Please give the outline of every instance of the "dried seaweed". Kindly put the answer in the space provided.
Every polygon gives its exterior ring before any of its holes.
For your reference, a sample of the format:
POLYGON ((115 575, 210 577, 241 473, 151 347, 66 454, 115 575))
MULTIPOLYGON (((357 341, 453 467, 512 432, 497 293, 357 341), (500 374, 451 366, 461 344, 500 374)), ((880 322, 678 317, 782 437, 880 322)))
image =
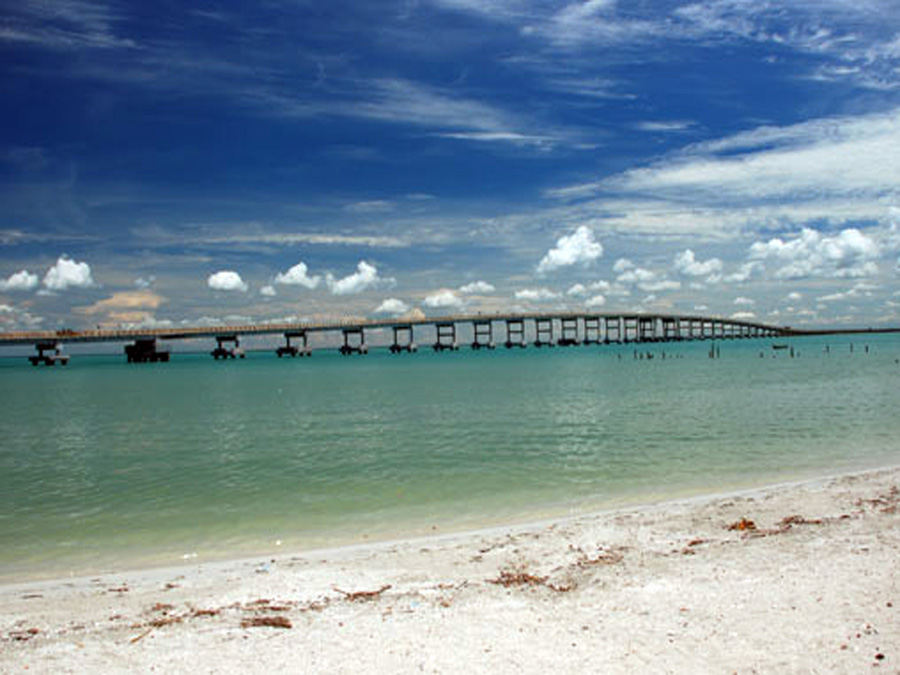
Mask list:
POLYGON ((343 595, 346 600, 351 602, 368 601, 376 599, 386 591, 393 587, 390 585, 386 585, 376 590, 370 591, 362 591, 348 592, 335 587, 334 588, 335 591, 343 595))
POLYGON ((293 627, 291 622, 287 617, 281 616, 258 616, 245 619, 241 621, 241 628, 260 627, 271 627, 289 629, 293 627))

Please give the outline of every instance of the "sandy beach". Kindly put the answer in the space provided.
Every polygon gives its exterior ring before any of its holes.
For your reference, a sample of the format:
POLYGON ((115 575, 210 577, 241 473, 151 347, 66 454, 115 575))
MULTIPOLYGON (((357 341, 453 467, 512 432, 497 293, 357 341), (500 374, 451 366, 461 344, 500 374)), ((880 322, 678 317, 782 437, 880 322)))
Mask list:
POLYGON ((3 586, 0 590, 0 670, 4 672, 469 672, 713 672, 900 672, 900 468, 896 467, 734 494, 665 503, 521 527, 267 558, 3 586))

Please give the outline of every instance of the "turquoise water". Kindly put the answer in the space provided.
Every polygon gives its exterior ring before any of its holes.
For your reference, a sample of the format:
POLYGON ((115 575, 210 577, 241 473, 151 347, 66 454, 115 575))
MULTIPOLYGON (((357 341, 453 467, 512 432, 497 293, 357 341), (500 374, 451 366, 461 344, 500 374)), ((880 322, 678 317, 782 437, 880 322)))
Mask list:
POLYGON ((127 365, 123 356, 74 356, 68 367, 33 368, 21 358, 0 360, 0 579, 88 572, 240 555, 293 550, 489 525, 636 502, 715 491, 900 462, 900 417, 897 413, 900 343, 898 336, 793 339, 798 358, 771 349, 772 340, 719 341, 720 359, 708 359, 709 342, 640 346, 653 360, 634 360, 634 346, 619 346, 391 355, 384 351, 350 357, 318 351, 312 359, 276 359, 272 353, 250 353, 244 361, 215 362, 207 355, 175 355, 169 364, 127 365))

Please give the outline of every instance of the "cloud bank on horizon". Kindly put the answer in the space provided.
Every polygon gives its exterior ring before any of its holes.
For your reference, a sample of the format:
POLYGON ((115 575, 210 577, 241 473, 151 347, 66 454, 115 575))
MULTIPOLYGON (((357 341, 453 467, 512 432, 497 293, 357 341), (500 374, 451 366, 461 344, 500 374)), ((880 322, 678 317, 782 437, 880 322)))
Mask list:
POLYGON ((302 316, 381 315, 543 308, 704 312, 798 325, 900 325, 900 18, 890 0, 785 3, 724 0, 658 0, 638 5, 620 0, 435 0, 337 1, 313 8, 302 3, 152 8, 131 0, 25 0, 5 8, 0 24, 4 101, 0 119, 0 330, 111 325, 175 325, 241 319, 260 322, 302 316))

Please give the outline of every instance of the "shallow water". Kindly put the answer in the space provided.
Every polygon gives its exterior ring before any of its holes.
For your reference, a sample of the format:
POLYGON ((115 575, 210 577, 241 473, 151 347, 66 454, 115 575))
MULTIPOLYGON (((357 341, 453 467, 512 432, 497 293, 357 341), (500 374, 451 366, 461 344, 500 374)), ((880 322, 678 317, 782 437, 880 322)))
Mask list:
POLYGON ((207 355, 175 354, 169 364, 126 365, 122 356, 75 356, 66 368, 33 368, 22 359, 0 359, 0 579, 65 574, 201 559, 315 547, 523 520, 620 504, 716 491, 899 462, 900 418, 897 414, 900 336, 832 337, 792 339, 796 359, 771 349, 772 340, 719 341, 720 359, 708 359, 709 342, 639 346, 655 358, 635 360, 635 345, 394 355, 379 351, 350 358, 318 351, 312 359, 277 359, 270 353, 250 353, 245 361, 215 362, 207 355))

